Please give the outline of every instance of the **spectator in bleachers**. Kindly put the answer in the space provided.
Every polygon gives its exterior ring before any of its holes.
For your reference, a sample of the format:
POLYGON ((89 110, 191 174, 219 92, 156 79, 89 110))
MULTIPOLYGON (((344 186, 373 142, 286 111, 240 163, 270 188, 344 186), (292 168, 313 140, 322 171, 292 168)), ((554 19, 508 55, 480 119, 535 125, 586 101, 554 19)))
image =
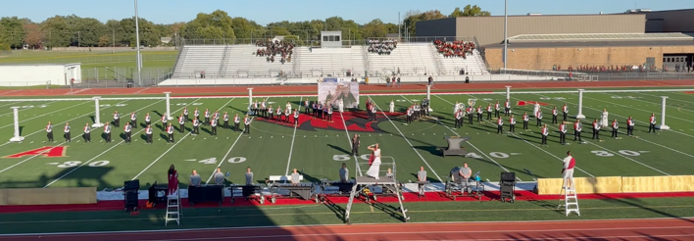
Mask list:
POLYGON ((380 55, 389 55, 396 47, 397 49, 397 40, 391 39, 381 40, 375 39, 371 39, 367 41, 369 47, 367 52, 376 53, 380 55))
POLYGON ((459 41, 448 42, 440 40, 435 40, 434 43, 439 53, 446 57, 459 57, 466 58, 466 54, 472 54, 476 46, 473 42, 459 41))
POLYGON ((257 41, 256 46, 260 47, 264 47, 256 51, 255 55, 261 57, 266 57, 267 62, 274 62, 276 56, 280 57, 280 63, 283 64, 287 62, 291 62, 291 57, 293 53, 294 44, 290 42, 277 40, 273 41, 269 40, 267 41, 257 41))

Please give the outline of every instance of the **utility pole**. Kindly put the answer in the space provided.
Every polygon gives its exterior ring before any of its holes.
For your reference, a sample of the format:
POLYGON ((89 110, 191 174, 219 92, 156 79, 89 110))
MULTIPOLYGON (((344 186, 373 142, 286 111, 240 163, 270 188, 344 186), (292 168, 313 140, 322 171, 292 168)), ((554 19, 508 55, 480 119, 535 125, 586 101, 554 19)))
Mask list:
POLYGON ((136 37, 136 44, 137 54, 136 58, 137 62, 137 76, 139 85, 142 86, 141 73, 141 65, 142 67, 140 52, 139 28, 138 19, 139 19, 138 14, 138 9, 137 0, 134 0, 135 13, 135 17, 136 37))

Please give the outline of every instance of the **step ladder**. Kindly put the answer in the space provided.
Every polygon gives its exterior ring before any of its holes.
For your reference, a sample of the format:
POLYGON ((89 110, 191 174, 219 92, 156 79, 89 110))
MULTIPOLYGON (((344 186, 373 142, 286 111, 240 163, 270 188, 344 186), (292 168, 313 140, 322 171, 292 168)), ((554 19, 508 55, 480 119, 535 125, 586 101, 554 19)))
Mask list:
POLYGON ((165 226, 168 226, 168 222, 170 222, 175 221, 179 226, 180 224, 180 218, 181 216, 180 211, 181 205, 179 191, 176 191, 175 193, 167 196, 167 203, 165 221, 165 226))
POLYGON ((560 195, 560 197, 563 197, 564 204, 562 206, 560 203, 559 208, 564 207, 565 211, 565 215, 568 217, 570 213, 575 212, 579 217, 580 213, 578 201, 577 194, 574 181, 572 177, 564 178, 560 195))

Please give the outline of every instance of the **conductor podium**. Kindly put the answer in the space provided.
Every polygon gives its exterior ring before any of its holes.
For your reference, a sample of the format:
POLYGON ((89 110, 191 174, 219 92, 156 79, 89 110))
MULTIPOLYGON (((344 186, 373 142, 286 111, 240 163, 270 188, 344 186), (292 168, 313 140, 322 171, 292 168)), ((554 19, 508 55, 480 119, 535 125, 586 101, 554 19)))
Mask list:
POLYGON ((447 136, 443 138, 448 142, 448 147, 446 148, 440 148, 444 157, 447 156, 464 156, 468 153, 467 152, 466 150, 461 148, 461 143, 464 142, 468 141, 472 138, 468 137, 450 136, 451 137, 447 136))

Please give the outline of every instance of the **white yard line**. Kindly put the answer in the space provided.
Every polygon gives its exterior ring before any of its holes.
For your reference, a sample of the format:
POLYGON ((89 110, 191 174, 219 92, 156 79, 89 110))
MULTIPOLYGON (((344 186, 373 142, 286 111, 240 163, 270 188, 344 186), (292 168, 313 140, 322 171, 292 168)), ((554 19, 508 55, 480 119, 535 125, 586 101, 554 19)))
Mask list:
POLYGON ((13 102, 8 104, 2 105, 0 105, 0 107, 2 107, 14 105, 18 105, 19 103, 23 103, 21 101, 19 102, 13 102))
MULTIPOLYGON (((294 127, 290 149, 288 157, 287 165, 285 175, 289 175, 289 172, 291 160, 295 138, 296 134, 297 126, 296 124, 294 127)), ((300 114, 301 108, 301 97, 299 101, 299 106, 298 111, 300 114)))
MULTIPOLYGON (((58 125, 74 120, 93 114, 95 113, 88 113, 90 114, 81 115, 63 122, 57 123, 52 123, 57 126, 58 125)), ((42 128, 43 129, 40 129, 27 135, 24 135, 24 137, 27 137, 46 130, 42 128)), ((4 146, 11 143, 12 142, 7 142, 3 144, 0 144, 0 147, 4 146)), ((115 104, 121 104, 126 102, 130 100, 126 100, 115 104)), ((112 107, 114 106, 110 106, 102 109, 101 110, 107 109, 112 107)), ((160 100, 155 103, 157 103, 162 101, 164 100, 160 100)))
MULTIPOLYGON (((189 136, 192 132, 188 132, 187 134, 183 136, 180 140, 175 143, 167 150, 156 159, 150 163, 150 164, 134 177, 130 180, 134 180, 138 178, 143 174, 150 168, 160 160, 167 154, 172 150, 179 144, 182 143, 185 138, 189 136)), ((233 98, 217 109, 220 110, 229 104, 234 98, 233 98)))
MULTIPOLYGON (((353 145, 351 139, 351 137, 349 133, 347 128, 346 123, 344 120, 342 112, 339 112, 341 117, 342 123, 343 121, 343 126, 345 127, 346 137, 348 140, 349 145, 350 143, 350 148, 353 149, 353 145)), ((363 174, 359 165, 358 157, 355 155, 353 155, 353 157, 355 161, 357 171, 359 174, 359 176, 363 176, 363 174)))
MULTIPOLYGON (((658 111, 646 111, 641 109, 615 103, 594 98, 584 96, 584 98, 595 100, 613 105, 631 109, 636 110, 650 114, 651 113, 656 113, 660 112, 660 104, 645 101, 636 99, 631 99, 634 100, 639 101, 651 104, 658 105, 658 111)), ((694 123, 694 121, 689 120, 672 116, 667 116, 670 118, 679 120, 691 123, 694 123)))
MULTIPOLYGON (((510 134, 519 139, 523 141, 529 145, 553 157, 561 162, 563 162, 563 158, 560 158, 553 154, 549 152, 542 148, 541 148, 525 139, 519 136, 514 133, 510 134)), ((591 177, 595 177, 594 175, 576 166, 575 168, 578 170, 591 177)), ((510 97, 513 99, 517 99, 519 98, 510 97)), ((483 101, 486 103, 491 103, 489 102, 483 101)), ((484 120, 487 122, 491 123, 491 122, 484 120)), ((473 96, 468 95, 468 96, 473 97, 473 96)))
MULTIPOLYGON (((23 123, 25 121, 29 121, 35 119, 52 114, 58 112, 73 108, 86 104, 91 103, 87 101, 84 102, 80 104, 74 105, 64 108, 50 112, 36 116, 26 119, 22 119, 23 123)), ((14 123, 13 123, 0 127, 0 129, 2 129, 8 127, 10 127, 14 125, 14 123)))
MULTIPOLYGON (((660 173, 669 176, 670 174, 646 164, 635 160, 618 152, 613 151, 602 146, 589 141, 585 141, 585 142, 597 147, 606 151, 622 157, 628 160, 643 166, 652 170, 660 173)), ((549 125, 548 126, 554 129, 559 130, 555 126, 549 125)), ((542 108, 552 110, 548 107, 540 107, 542 108)), ((538 94, 534 94, 543 97, 547 97, 538 94)))
POLYGON ((403 138, 410 146, 420 158, 429 169, 435 175, 439 181, 443 183, 444 181, 435 171, 429 164, 425 159, 417 150, 414 146, 409 140, 400 130, 397 126, 388 116, 378 105, 375 101, 369 97, 372 101, 372 102, 384 116, 395 128, 403 138))
MULTIPOLYGON (((106 150, 97 155, 85 162, 71 169, 71 170, 57 178, 52 181, 44 186, 43 188, 46 188, 55 183, 61 180, 82 167, 89 164, 90 163, 101 156, 123 143, 124 143, 124 140, 120 140, 122 141, 112 146, 106 150)), ((154 103, 139 109, 134 112, 138 112, 142 110, 160 102, 161 102, 161 100, 154 103)), ((133 132, 133 136, 137 135, 137 134, 146 129, 143 128, 138 131, 134 133, 133 132)), ((160 119, 153 123, 155 124, 161 121, 161 119, 160 119)), ((175 111, 176 112, 184 108, 182 107, 175 111)), ((197 99, 196 101, 193 101, 193 103, 199 100, 201 99, 197 99)))
MULTIPOLYGON (((511 172, 510 171, 495 160, 482 151, 474 145, 469 141, 465 142, 468 144, 476 150, 482 155, 494 163, 498 166, 503 170, 507 172, 511 172)), ((440 121, 437 117, 436 119, 437 123, 445 127, 452 132, 457 136, 461 136, 454 130, 440 121)), ((447 100, 436 95, 432 95, 446 102, 451 105, 453 105, 453 103, 447 100)), ((404 99, 411 103, 412 103, 410 100, 403 96, 402 96, 404 99)), ((515 176, 518 181, 522 181, 519 177, 515 176)))
MULTIPOLYGON (((243 133, 239 133, 239 134, 236 139, 226 153, 219 162, 218 164, 212 172, 212 173, 208 179, 207 179, 206 183, 209 183, 213 177, 217 168, 220 168, 223 164, 232 150, 243 135, 243 133)), ((251 122, 253 121, 254 117, 251 117, 251 122)))
MULTIPOLYGON (((11 111, 8 113, 0 115, 0 117, 6 116, 8 115, 12 115, 14 112, 15 111, 11 111)), ((39 106, 51 104, 56 102, 58 101, 54 101, 50 102, 41 104, 39 104, 39 106)), ((33 109, 35 108, 31 108, 23 109, 25 108, 21 108, 17 110, 19 111, 19 112, 27 110, 33 109)), ((1 107, 6 106, 4 105, 2 106, 0 106, 1 107)), ((12 105, 14 104, 10 104, 8 105, 12 105)), ((19 103, 18 101, 17 103, 19 103)))

